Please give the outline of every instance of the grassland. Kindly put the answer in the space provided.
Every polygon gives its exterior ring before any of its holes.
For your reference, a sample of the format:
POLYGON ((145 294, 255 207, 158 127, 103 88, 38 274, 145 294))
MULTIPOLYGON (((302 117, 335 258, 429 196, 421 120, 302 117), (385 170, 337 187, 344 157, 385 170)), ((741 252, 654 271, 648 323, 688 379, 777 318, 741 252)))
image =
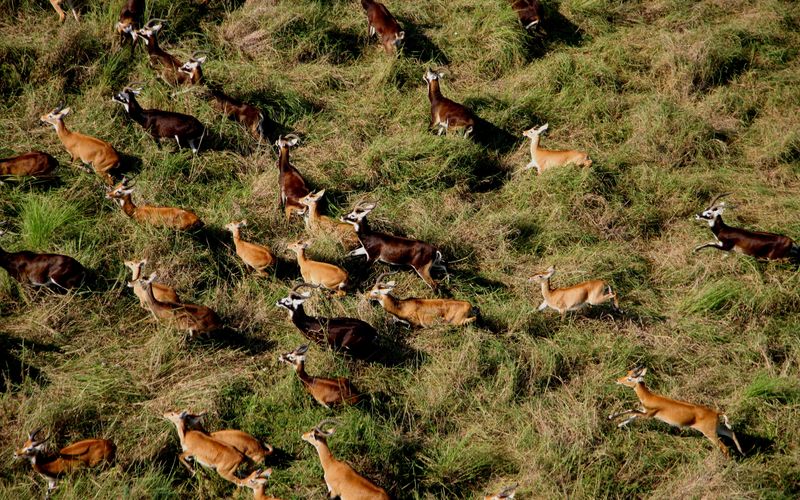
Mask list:
MULTIPOLYGON (((470 300, 481 308, 482 322, 465 328, 404 329, 357 293, 342 300, 314 297, 307 309, 320 315, 355 315, 375 325, 398 362, 393 367, 348 362, 314 345, 306 367, 312 374, 347 375, 371 397, 357 406, 328 412, 314 403, 277 356, 300 345, 303 339, 275 304, 298 274, 284 247, 304 233, 301 222, 286 223, 279 209, 274 150, 254 143, 242 128, 213 112, 199 91, 174 92, 155 77, 140 47, 133 57, 112 32, 121 2, 84 1, 81 22, 58 25, 46 1, 0 0, 0 157, 37 148, 59 158, 61 182, 54 186, 10 182, 0 187, 0 218, 9 221, 2 248, 66 253, 77 258, 96 273, 94 289, 68 295, 26 292, 0 271, 0 382, 0 498, 40 496, 44 483, 25 465, 6 460, 33 427, 47 427, 59 445, 90 435, 113 439, 119 448, 117 465, 101 472, 77 474, 61 484, 57 498, 250 498, 207 470, 191 478, 176 460, 179 448, 173 428, 160 413, 181 408, 209 411, 208 426, 245 429, 277 447, 269 492, 285 498, 324 498, 325 488, 315 452, 298 437, 325 416, 341 421, 331 449, 398 498, 472 498, 508 483, 520 482, 519 498, 674 497, 782 498, 800 495, 800 275, 795 267, 691 248, 712 236, 691 218, 716 193, 730 190, 737 207, 724 215, 728 223, 800 237, 800 4, 775 0, 569 0, 545 2, 550 20, 545 36, 525 35, 504 0, 411 0, 386 3, 406 29, 407 46, 397 60, 366 40, 366 19, 356 1, 236 2, 148 1, 148 16, 168 18, 161 44, 184 58, 198 49, 209 53, 205 77, 266 111, 275 132, 297 132, 303 139, 291 158, 312 186, 329 192, 328 212, 337 216, 362 197, 378 201, 372 225, 432 242, 454 261, 441 294, 470 300), (54 132, 37 118, 62 101, 73 108, 67 127, 108 140, 126 156, 138 180, 136 199, 194 209, 208 225, 202 236, 191 236, 136 225, 102 195, 100 180, 72 166, 54 132), (646 421, 618 430, 605 416, 637 404, 633 392, 612 382, 634 363, 646 364, 652 389, 726 411, 748 454, 728 462, 701 435, 646 421), (192 342, 168 326, 155 324, 126 286, 124 260, 146 256, 161 278, 189 300, 215 307, 235 332, 218 341, 192 342), (197 156, 156 145, 111 102, 112 93, 140 81, 142 105, 193 113, 212 129, 212 148, 197 156), (555 286, 598 277, 618 290, 625 316, 600 308, 566 317, 535 311, 542 297, 525 278, 556 264, 555 286), (485 122, 475 141, 433 136, 427 129, 429 108, 422 76, 428 66, 447 68, 443 94, 470 106, 485 122), (585 148, 595 161, 591 169, 567 168, 542 175, 511 174, 530 159, 520 131, 549 121, 543 146, 585 148), (282 258, 274 277, 260 279, 241 267, 222 225, 247 216, 244 238, 267 243, 282 258)), ((382 267, 365 270, 330 241, 317 241, 309 254, 346 266, 367 288, 382 267)), ((422 281, 408 272, 398 276, 398 295, 430 295, 422 281)))

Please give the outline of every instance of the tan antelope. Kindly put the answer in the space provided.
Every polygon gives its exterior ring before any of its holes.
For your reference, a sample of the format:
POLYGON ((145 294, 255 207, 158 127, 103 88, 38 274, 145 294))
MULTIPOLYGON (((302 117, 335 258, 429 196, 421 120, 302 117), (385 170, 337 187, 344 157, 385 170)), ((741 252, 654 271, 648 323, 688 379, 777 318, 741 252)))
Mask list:
POLYGON ((486 495, 484 496, 484 500, 511 500, 515 498, 516 489, 519 485, 515 484, 505 488, 501 491, 499 493, 486 495))
POLYGON ((70 9, 76 21, 79 21, 79 17, 75 8, 72 0, 49 0, 52 6, 56 12, 59 17, 60 22, 64 22, 67 16, 61 6, 61 4, 66 2, 67 5, 70 9))
MULTIPOLYGON (((113 147, 108 143, 96 138, 68 130, 62 119, 70 112, 72 108, 63 109, 59 106, 46 115, 41 116, 40 120, 52 125, 65 148, 71 156, 73 162, 78 158, 85 164, 91 164, 92 168, 111 186, 114 181, 109 172, 120 165, 120 157, 113 147)), ((93 171, 87 167, 88 172, 93 171)))
MULTIPOLYGON (((125 261, 124 265, 130 269, 132 273, 131 280, 127 282, 128 287, 132 288, 135 295, 140 299, 140 306, 144 309, 148 309, 146 299, 146 295, 138 280, 143 277, 143 272, 144 266, 148 263, 147 259, 143 259, 139 261, 125 261)), ((152 283, 152 290, 155 297, 159 302, 176 303, 180 303, 179 297, 173 288, 163 284, 157 283, 152 283)))
POLYGON ((329 498, 334 498, 338 496, 341 500, 388 500, 389 496, 385 491, 357 473, 349 464, 334 458, 327 444, 327 438, 334 433, 334 427, 323 431, 321 427, 331 421, 325 419, 310 431, 303 434, 302 439, 315 447, 322 467, 324 471, 324 478, 328 491, 329 498))
POLYGON ((193 430, 201 431, 215 439, 231 446, 235 448, 256 464, 260 464, 264 462, 267 456, 271 455, 274 450, 272 446, 268 444, 264 444, 258 439, 246 432, 234 429, 225 429, 212 432, 208 432, 202 425, 202 419, 206 413, 194 414, 187 413, 182 417, 186 422, 187 428, 193 430))
POLYGON ((313 285, 318 285, 324 288, 335 291, 336 296, 345 296, 348 284, 348 272, 335 265, 323 262, 310 260, 305 256, 305 250, 311 245, 306 241, 299 241, 287 246, 287 250, 296 254, 299 267, 304 282, 313 285))
POLYGON ((291 352, 281 355, 278 360, 293 366, 299 378, 307 390, 317 402, 327 408, 331 406, 343 403, 348 404, 356 404, 361 396, 349 380, 343 377, 331 378, 309 376, 306 372, 304 366, 308 345, 303 345, 291 352))
POLYGON ((146 304, 156 320, 164 320, 173 324, 179 329, 188 330, 189 336, 193 338, 201 334, 213 332, 221 329, 223 325, 218 315, 209 307, 188 303, 168 303, 157 300, 153 294, 152 283, 156 276, 154 272, 148 279, 140 278, 138 282, 145 294, 146 304))
POLYGON ((591 166, 592 161, 586 152, 575 150, 550 150, 539 147, 540 138, 540 134, 549 128, 547 123, 540 127, 534 127, 523 132, 523 136, 531 139, 531 160, 522 170, 527 170, 535 167, 538 174, 542 174, 545 170, 555 167, 566 165, 572 163, 580 166, 587 167, 591 166))
POLYGON ((254 269, 261 276, 267 276, 265 269, 275 264, 275 258, 267 247, 253 243, 245 241, 240 238, 240 228, 248 224, 246 219, 239 222, 231 222, 223 227, 232 233, 236 253, 246 265, 254 269))
POLYGON ((717 411, 707 407, 665 397, 650 392, 643 380, 648 368, 636 367, 615 382, 633 388, 642 405, 641 409, 629 410, 610 415, 609 420, 625 415, 632 415, 616 426, 620 428, 638 418, 648 419, 653 418, 677 427, 689 427, 699 431, 708 439, 721 450, 725 457, 729 457, 729 449, 720 441, 719 436, 724 436, 732 440, 740 453, 744 454, 735 434, 729 425, 727 416, 717 411))
POLYGON ((390 294, 397 284, 393 281, 383 282, 383 277, 397 272, 387 272, 380 275, 368 295, 369 299, 378 301, 384 310, 400 321, 407 324, 422 327, 426 327, 441 323, 456 325, 463 325, 471 323, 477 319, 476 311, 469 302, 451 299, 425 299, 415 298, 399 299, 390 294))
POLYGON ((267 469, 263 471, 259 470, 253 471, 248 477, 244 479, 245 484, 243 485, 253 490, 254 495, 254 500, 282 500, 278 498, 266 495, 266 485, 268 480, 272 473, 272 469, 267 469))
POLYGON ((34 470, 47 481, 48 487, 46 498, 48 498, 57 485, 58 480, 66 474, 82 467, 94 467, 100 464, 113 461, 115 455, 116 447, 111 441, 104 439, 87 439, 76 442, 53 453, 45 452, 45 443, 51 438, 37 439, 41 429, 37 429, 30 433, 27 440, 20 449, 14 452, 14 459, 25 459, 29 460, 34 470))
POLYGON ((555 272, 555 267, 551 266, 546 272, 532 276, 529 281, 541 283, 542 294, 544 299, 538 308, 539 312, 548 307, 557 310, 563 317, 569 311, 575 311, 587 305, 599 305, 609 300, 613 301, 614 309, 621 312, 616 295, 608 284, 601 280, 592 280, 584 282, 565 288, 554 289, 550 287, 550 279, 555 272))
POLYGON ((159 227, 166 227, 181 230, 193 230, 202 227, 203 223, 196 214, 187 210, 171 207, 162 207, 147 205, 135 205, 132 201, 133 184, 129 185, 127 179, 123 178, 121 182, 106 193, 106 198, 115 200, 127 216, 139 222, 159 227))
POLYGON ((188 428, 185 417, 189 413, 185 411, 164 413, 163 417, 175 425, 182 450, 179 460, 193 476, 195 472, 192 466, 187 462, 187 458, 192 457, 194 461, 202 465, 216 470, 221 477, 239 486, 246 486, 245 482, 235 474, 240 465, 247 461, 247 457, 234 447, 217 440, 202 432, 188 428))
POLYGON ((325 189, 316 192, 310 193, 299 200, 300 203, 306 207, 304 217, 306 228, 309 232, 317 235, 322 234, 330 234, 335 236, 342 244, 347 249, 355 247, 359 245, 358 237, 353 226, 350 224, 333 219, 325 215, 320 214, 319 205, 320 201, 325 193, 325 189))

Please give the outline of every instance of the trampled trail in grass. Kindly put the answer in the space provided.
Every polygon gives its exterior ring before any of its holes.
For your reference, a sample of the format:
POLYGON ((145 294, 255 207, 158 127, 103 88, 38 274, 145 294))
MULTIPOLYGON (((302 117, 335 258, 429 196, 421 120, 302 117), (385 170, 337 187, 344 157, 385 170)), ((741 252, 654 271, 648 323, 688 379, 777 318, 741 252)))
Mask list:
POLYGON ((58 158, 57 181, 6 179, 0 187, 0 248, 71 255, 91 270, 92 286, 66 295, 26 289, 0 270, 0 456, 0 498, 41 497, 47 486, 26 461, 9 460, 33 429, 44 426, 56 448, 87 437, 111 438, 118 447, 114 466, 72 474, 60 483, 54 498, 252 498, 206 468, 192 477, 177 460, 181 449, 174 428, 161 414, 175 410, 206 411, 205 427, 243 429, 275 447, 267 493, 282 498, 324 498, 327 492, 316 451, 299 437, 326 417, 338 420, 330 450, 396 498, 475 498, 518 482, 517 498, 715 498, 796 497, 800 492, 800 277, 797 266, 695 247, 714 239, 706 224, 693 219, 716 194, 729 192, 726 224, 800 238, 800 5, 790 1, 545 0, 542 30, 526 33, 506 0, 385 1, 406 33, 399 57, 387 55, 368 31, 359 1, 147 0, 145 18, 164 19, 159 44, 183 61, 203 51, 205 81, 263 112, 268 140, 261 141, 211 107, 205 86, 171 88, 150 68, 144 47, 121 46, 114 27, 123 2, 75 1, 81 19, 60 23, 47 1, 0 0, 0 158, 39 149, 58 158), (291 368, 277 358, 308 342, 276 304, 301 277, 289 245, 308 236, 299 217, 287 222, 279 204, 276 137, 293 133, 300 139, 289 155, 311 190, 326 189, 323 213, 338 220, 361 201, 378 202, 368 217, 371 228, 431 242, 451 263, 435 294, 410 268, 392 276, 396 297, 454 297, 479 307, 481 319, 467 326, 404 327, 366 296, 385 264, 367 267, 329 235, 312 239, 307 255, 346 268, 353 287, 344 299, 316 291, 304 305, 309 315, 360 318, 376 328, 389 363, 355 362, 312 343, 304 365, 310 375, 347 377, 366 397, 356 405, 326 410, 309 396, 291 368), (203 231, 185 233, 136 223, 106 196, 102 179, 73 164, 52 127, 38 120, 62 102, 72 110, 64 121, 70 129, 108 141, 121 154, 126 175, 135 178, 134 202, 191 209, 205 224, 203 231), (642 418, 619 430, 607 415, 639 406, 633 390, 613 383, 637 363, 647 366, 647 385, 656 393, 716 408, 727 415, 746 453, 727 461, 702 434, 642 418), (212 307, 229 328, 215 339, 193 340, 140 307, 123 261, 141 259, 186 301, 212 307), (160 146, 111 99, 126 86, 140 87, 141 106, 192 114, 209 129, 199 156, 165 139, 160 146), (618 294, 622 314, 605 304, 562 316, 551 309, 539 313, 541 287, 527 279, 555 265, 555 288, 601 278, 618 294), (438 70, 443 95, 472 109, 479 121, 472 138, 432 132, 425 72, 438 70), (541 147, 587 151, 593 165, 521 171, 531 159, 526 130, 546 124, 541 147), (262 278, 241 263, 226 224, 246 218, 241 237, 269 247, 278 263, 262 278))

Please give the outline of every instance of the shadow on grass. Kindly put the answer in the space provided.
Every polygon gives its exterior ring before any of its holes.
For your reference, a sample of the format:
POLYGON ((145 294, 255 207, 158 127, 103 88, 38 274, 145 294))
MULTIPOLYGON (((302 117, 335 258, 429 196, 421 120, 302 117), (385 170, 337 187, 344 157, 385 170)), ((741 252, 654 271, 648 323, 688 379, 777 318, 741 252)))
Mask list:
POLYGON ((528 31, 526 47, 529 59, 541 58, 557 45, 564 45, 572 47, 580 46, 584 41, 584 35, 581 29, 577 25, 561 14, 558 10, 558 5, 550 5, 545 8, 545 18, 541 25, 528 31))
POLYGON ((426 25, 417 25, 407 18, 402 18, 398 17, 397 19, 405 31, 405 35, 401 50, 401 55, 425 64, 429 64, 433 63, 441 65, 445 65, 449 64, 449 60, 442 50, 437 47, 430 38, 424 33, 423 29, 433 27, 426 25))
POLYGON ((739 459, 743 459, 752 455, 769 454, 775 453, 775 441, 772 439, 736 432, 736 435, 744 453, 744 457, 738 453, 733 442, 726 437, 720 437, 731 450, 732 455, 739 459))
POLYGON ((205 338, 197 339, 198 345, 205 345, 211 347, 216 347, 242 350, 248 354, 255 355, 271 350, 276 347, 275 343, 262 337, 243 334, 243 333, 229 327, 224 327, 205 338))
POLYGON ((0 333, 0 352, 4 353, 0 365, 0 386, 11 388, 13 393, 26 379, 30 379, 38 385, 43 386, 48 384, 49 380, 41 370, 27 362, 24 358, 24 353, 29 350, 34 353, 51 352, 61 352, 60 348, 53 344, 44 343, 23 339, 0 333))

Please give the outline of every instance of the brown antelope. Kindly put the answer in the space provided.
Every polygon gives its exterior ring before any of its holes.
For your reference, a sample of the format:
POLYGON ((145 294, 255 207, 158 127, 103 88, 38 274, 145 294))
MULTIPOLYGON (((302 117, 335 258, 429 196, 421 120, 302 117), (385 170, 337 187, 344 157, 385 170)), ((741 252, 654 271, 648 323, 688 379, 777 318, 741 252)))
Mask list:
POLYGON ((195 52, 189 60, 178 68, 178 72, 186 76, 182 76, 183 80, 181 83, 187 83, 195 85, 203 83, 204 79, 201 65, 206 61, 207 57, 205 56, 200 56, 201 52, 195 52))
POLYGON ((486 495, 484 496, 484 500, 511 500, 515 498, 516 490, 518 486, 516 483, 515 485, 509 486, 504 489, 499 493, 486 495))
POLYGON ((599 305, 609 300, 613 301, 614 309, 621 312, 616 295, 608 284, 601 280, 592 280, 580 283, 566 288, 552 289, 550 285, 550 279, 555 272, 555 267, 551 266, 546 272, 532 276, 529 281, 541 283, 542 294, 544 299, 538 308, 539 312, 548 307, 555 309, 563 316, 569 311, 575 311, 587 305, 599 305))
POLYGON ((349 464, 334 458, 327 444, 327 438, 334 433, 334 427, 323 431, 321 427, 331 421, 325 419, 310 431, 302 434, 302 439, 315 447, 322 467, 324 471, 324 478, 328 491, 329 498, 334 498, 338 496, 341 500, 388 500, 389 496, 384 490, 357 473, 349 464))
POLYGON ((106 198, 117 201, 126 215, 138 222, 160 227, 165 227, 182 230, 193 230, 202 227, 203 223, 193 212, 178 208, 170 207, 161 207, 146 205, 135 205, 132 200, 133 185, 128 184, 127 179, 123 179, 119 184, 106 193, 106 198))
POLYGON ((243 485, 253 490, 254 495, 254 500, 282 500, 278 498, 266 495, 266 485, 268 480, 272 473, 272 469, 267 469, 263 471, 259 470, 253 471, 248 477, 244 479, 245 484, 243 485))
POLYGON ((296 168, 289 162, 289 150, 298 143, 299 139, 296 135, 291 134, 284 137, 280 136, 275 144, 279 149, 279 157, 278 161, 280 194, 281 201, 284 206, 285 214, 288 220, 293 214, 302 214, 306 208, 298 200, 309 194, 309 190, 306 186, 304 179, 296 168))
POLYGON ((424 80, 427 84, 428 88, 428 95, 431 107, 431 117, 430 128, 438 127, 437 136, 447 132, 451 129, 464 128, 464 137, 466 138, 473 132, 476 121, 474 115, 470 109, 443 96, 440 89, 439 80, 443 73, 439 72, 438 73, 428 69, 424 76, 424 80))
MULTIPOLYGON (((66 15, 64 11, 61 7, 61 3, 65 3, 65 0, 50 0, 50 2, 59 17, 60 22, 64 22, 66 18, 66 15)), ((72 0, 66 0, 66 3, 70 9, 76 21, 80 20, 75 8, 72 0)))
POLYGON ((373 0, 361 0, 361 4, 367 14, 368 20, 368 36, 370 37, 376 34, 380 37, 381 43, 386 52, 392 52, 397 50, 404 38, 405 32, 401 30, 400 26, 384 4, 373 0))
POLYGON ((119 18, 116 28, 121 40, 124 40, 125 36, 130 36, 134 43, 138 36, 137 31, 142 20, 145 8, 145 0, 125 0, 119 18))
POLYGON ((324 189, 317 192, 310 193, 299 200, 301 204, 305 206, 304 218, 306 227, 309 232, 316 234, 332 234, 340 241, 345 248, 351 248, 358 245, 358 239, 353 226, 347 223, 338 221, 320 213, 319 207, 319 203, 325 193, 324 189))
POLYGON ((0 176, 46 176, 50 174, 57 168, 58 164, 57 160, 49 154, 37 151, 33 151, 16 157, 10 158, 0 159, 0 176))
POLYGON ((383 282, 384 277, 395 273, 381 273, 368 295, 369 299, 378 301, 384 310, 400 321, 407 324, 422 327, 432 326, 438 323, 445 323, 455 325, 463 325, 471 323, 477 319, 475 310, 469 302, 451 299, 425 299, 415 298, 399 299, 390 294, 397 284, 393 281, 383 282))
POLYGON ((295 253, 302 277, 304 282, 313 285, 318 285, 324 288, 335 291, 337 296, 345 296, 348 284, 348 273, 341 268, 335 265, 323 262, 311 260, 306 257, 305 251, 311 244, 306 241, 299 241, 287 246, 287 250, 295 253))
POLYGON ((182 452, 179 457, 179 461, 194 475, 195 471, 187 461, 189 457, 202 465, 216 470, 221 477, 239 486, 245 486, 245 482, 236 476, 236 471, 248 458, 241 452, 232 446, 217 440, 203 432, 189 429, 186 419, 188 411, 179 412, 167 412, 163 416, 175 425, 181 446, 182 452))
POLYGON ((715 445, 719 447, 725 456, 729 458, 729 449, 720 441, 719 436, 724 436, 731 439, 740 453, 744 454, 735 434, 729 425, 727 416, 717 411, 707 407, 665 397, 650 392, 643 381, 648 368, 638 367, 630 371, 624 376, 618 379, 616 383, 633 388, 642 405, 642 409, 629 410, 610 415, 609 421, 624 415, 632 415, 616 426, 620 428, 638 418, 654 418, 673 426, 680 427, 689 427, 699 431, 715 445))
POLYGON ((245 241, 240 238, 240 228, 248 224, 246 219, 239 222, 231 222, 223 227, 232 233, 235 247, 236 253, 246 265, 256 270, 257 274, 263 276, 267 275, 265 269, 275 264, 275 258, 267 247, 253 243, 245 241))
POLYGON ((543 8, 539 0, 511 0, 511 6, 517 15, 524 29, 528 30, 540 26, 544 17, 543 8))
POLYGON ((540 134, 549 128, 547 123, 539 128, 534 127, 523 132, 523 136, 531 139, 531 161, 521 170, 527 170, 535 167, 538 174, 542 174, 547 169, 573 163, 579 166, 586 167, 591 166, 592 161, 585 152, 574 150, 550 150, 539 147, 540 134))
POLYGON ((42 429, 38 429, 29 434, 28 438, 21 448, 14 453, 14 459, 28 459, 34 469, 48 484, 47 499, 56 487, 58 480, 66 474, 82 467, 94 467, 100 464, 113 461, 116 449, 115 445, 111 441, 104 439, 88 439, 82 440, 65 447, 54 453, 45 452, 45 444, 50 437, 42 439, 37 438, 42 429))
POLYGON ((149 19, 145 26, 137 31, 138 36, 144 40, 149 57, 149 63, 152 68, 160 71, 159 75, 168 85, 181 85, 187 83, 192 83, 189 74, 179 71, 183 64, 178 58, 162 49, 159 45, 158 40, 158 34, 164 25, 160 24, 152 24, 163 19, 149 19))
POLYGON ((138 282, 145 294, 145 301, 154 318, 172 323, 179 329, 187 330, 191 339, 201 334, 213 332, 222 328, 222 322, 216 313, 209 307, 188 303, 168 303, 157 300, 153 294, 152 283, 156 276, 154 272, 148 279, 140 278, 138 282))
POLYGON ((715 241, 701 245, 695 248, 694 253, 703 248, 716 248, 723 251, 733 251, 757 258, 768 259, 782 259, 786 258, 796 261, 800 261, 800 248, 791 238, 778 234, 754 231, 728 226, 722 221, 722 214, 728 206, 723 202, 716 204, 719 199, 731 193, 726 193, 715 197, 705 211, 696 215, 694 219, 706 221, 714 235, 715 241))
MULTIPOLYGON (((99 139, 68 130, 62 119, 70 112, 71 108, 64 109, 60 106, 48 114, 41 117, 41 121, 51 124, 65 148, 71 156, 73 162, 78 158, 85 164, 91 164, 94 169, 109 185, 113 184, 113 179, 109 172, 120 165, 120 156, 110 144, 99 139)), ((88 172, 92 170, 87 168, 88 172)))
POLYGON ((238 122, 248 129, 252 136, 259 142, 267 137, 265 127, 265 118, 262 112, 256 107, 233 98, 216 89, 210 89, 210 95, 211 99, 210 102, 212 107, 229 118, 238 122))
MULTIPOLYGON (((144 309, 148 309, 146 299, 146 295, 138 280, 143 277, 143 268, 148 263, 147 259, 143 259, 139 261, 125 261, 124 264, 131 270, 132 274, 131 280, 127 282, 128 287, 132 288, 135 295, 140 299, 140 306, 144 309)), ((178 304, 180 301, 178 296, 174 289, 166 285, 158 283, 152 283, 152 290, 155 297, 158 301, 178 304)))
POLYGON ((308 345, 303 345, 291 352, 281 355, 277 360, 293 366, 298 376, 305 388, 317 402, 327 408, 339 404, 354 404, 358 402, 360 395, 347 378, 341 377, 334 378, 312 377, 307 374, 304 366, 308 345))
POLYGON ((186 422, 187 428, 205 433, 217 440, 234 447, 245 455, 249 459, 255 463, 259 464, 264 462, 267 456, 271 455, 274 450, 272 446, 268 444, 264 445, 255 437, 241 430, 229 429, 220 430, 209 433, 202 425, 202 419, 205 415, 205 412, 198 414, 192 414, 186 413, 183 418, 186 422))

